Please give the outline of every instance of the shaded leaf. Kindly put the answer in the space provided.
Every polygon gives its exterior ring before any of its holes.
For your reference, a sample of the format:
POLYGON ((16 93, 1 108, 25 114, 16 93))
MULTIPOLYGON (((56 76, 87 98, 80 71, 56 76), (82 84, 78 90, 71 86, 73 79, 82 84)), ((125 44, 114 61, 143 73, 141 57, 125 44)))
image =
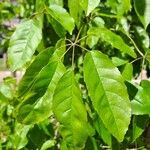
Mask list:
POLYGON ((134 0, 134 6, 136 13, 143 25, 145 29, 146 29, 148 25, 150 22, 150 1, 148 0, 141 0, 143 1, 139 0, 134 0))
MULTIPOLYGON (((62 63, 58 63, 57 67, 56 68, 55 72, 52 78, 50 83, 49 84, 45 93, 42 97, 37 99, 35 104, 31 105, 32 109, 27 113, 26 112, 25 122, 23 123, 32 124, 37 123, 42 121, 46 119, 52 115, 52 101, 54 92, 57 84, 60 78, 61 78, 65 71, 65 68, 62 63)), ((23 105, 22 107, 24 107, 23 105)))
POLYGON ((29 88, 33 83, 35 79, 36 75, 38 75, 38 74, 42 69, 43 67, 47 65, 54 51, 54 48, 50 47, 52 48, 48 48, 40 53, 39 54, 34 60, 31 64, 27 69, 24 75, 19 84, 18 89, 18 93, 20 97, 22 95, 29 90, 29 88))
POLYGON ((31 60, 32 56, 34 53, 37 47, 40 42, 42 37, 42 33, 41 28, 37 20, 29 20, 22 22, 16 29, 16 30, 11 37, 9 44, 8 53, 8 58, 9 64, 11 68, 13 71, 18 69, 22 67, 29 61, 31 60))
POLYGON ((86 54, 84 61, 84 79, 90 96, 94 107, 105 126, 109 131, 118 141, 122 141, 127 130, 130 122, 131 110, 127 92, 124 82, 123 78, 118 70, 109 59, 108 57, 100 52, 96 51, 91 51, 86 54))
POLYGON ((89 134, 89 125, 87 119, 87 115, 86 110, 82 101, 81 91, 80 90, 75 79, 74 73, 71 71, 67 71, 62 77, 59 81, 56 88, 54 95, 53 102, 53 111, 55 115, 57 120, 59 121, 60 125, 59 131, 67 145, 68 149, 77 149, 75 150, 81 149, 84 147, 86 140, 89 134))
MULTIPOLYGON (((31 114, 39 99, 40 98, 44 95, 47 90, 47 89, 49 85, 52 80, 57 68, 58 64, 59 64, 58 61, 52 60, 46 65, 46 66, 42 68, 42 69, 36 77, 33 83, 29 89, 29 91, 23 96, 22 101, 19 105, 17 109, 17 117, 18 121, 22 122, 26 124, 28 124, 32 123, 35 119, 36 121, 40 118, 38 118, 39 113, 45 113, 44 112, 43 108, 41 111, 42 112, 38 111, 40 112, 37 111, 36 116, 32 117, 30 117, 30 111, 31 113, 31 114)), ((36 112, 36 109, 35 110, 36 112)))
POLYGON ((96 44, 97 43, 99 38, 105 41, 110 44, 115 48, 121 51, 122 52, 126 53, 131 56, 135 58, 136 56, 136 54, 133 49, 128 46, 119 35, 116 34, 108 29, 104 27, 93 27, 88 30, 88 34, 87 43, 90 47, 91 45, 88 41, 94 41, 89 39, 91 39, 95 38, 96 40, 96 42, 93 42, 96 44))
POLYGON ((109 7, 111 7, 113 13, 115 13, 120 16, 121 16, 129 11, 131 8, 130 0, 120 0, 122 1, 114 0, 107 0, 106 5, 109 7))
POLYGON ((132 142, 134 142, 144 131, 147 125, 148 125, 149 117, 148 115, 143 115, 141 116, 134 116, 133 122, 132 137, 132 142))
POLYGON ((96 131, 97 131, 99 135, 102 139, 107 145, 111 146, 111 141, 112 143, 111 139, 112 141, 111 136, 111 134, 109 132, 105 127, 101 119, 98 117, 94 123, 94 125, 96 129, 96 131))

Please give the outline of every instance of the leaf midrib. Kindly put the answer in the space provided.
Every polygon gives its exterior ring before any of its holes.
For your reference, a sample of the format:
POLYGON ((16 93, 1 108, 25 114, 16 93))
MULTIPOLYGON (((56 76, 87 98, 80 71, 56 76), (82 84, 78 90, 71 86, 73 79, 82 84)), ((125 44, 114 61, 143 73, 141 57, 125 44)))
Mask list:
MULTIPOLYGON (((94 65, 93 65, 95 68, 96 72, 97 73, 101 83, 102 87, 103 90, 105 94, 107 101, 109 105, 109 107, 111 111, 111 112, 113 115, 112 115, 115 121, 115 124, 117 128, 116 127, 119 137, 120 137, 119 131, 118 127, 116 123, 116 120, 113 113, 112 109, 108 100, 107 95, 105 91, 105 89, 102 82, 101 82, 101 78, 99 73, 98 72, 97 68, 94 66, 96 66, 96 65, 93 58, 91 54, 90 55, 92 59, 90 60, 92 60, 94 65)), ((103 120, 103 119, 102 118, 102 120, 103 120)))

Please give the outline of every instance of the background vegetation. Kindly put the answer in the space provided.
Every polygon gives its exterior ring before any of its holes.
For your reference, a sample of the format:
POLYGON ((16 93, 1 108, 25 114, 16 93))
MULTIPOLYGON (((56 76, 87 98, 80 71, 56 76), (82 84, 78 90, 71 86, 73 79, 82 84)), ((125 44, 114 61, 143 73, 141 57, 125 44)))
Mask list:
POLYGON ((76 150, 95 150, 106 149, 121 150, 134 148, 143 150, 150 149, 150 127, 149 123, 150 107, 150 82, 149 78, 150 70, 150 16, 150 0, 63 0, 0 0, 0 54, 7 52, 8 57, 7 64, 8 68, 1 65, 0 70, 9 69, 13 72, 14 76, 5 78, 0 83, 0 149, 39 149, 43 150, 47 149, 76 150), (16 82, 15 73, 18 70, 25 73, 20 82, 16 82))

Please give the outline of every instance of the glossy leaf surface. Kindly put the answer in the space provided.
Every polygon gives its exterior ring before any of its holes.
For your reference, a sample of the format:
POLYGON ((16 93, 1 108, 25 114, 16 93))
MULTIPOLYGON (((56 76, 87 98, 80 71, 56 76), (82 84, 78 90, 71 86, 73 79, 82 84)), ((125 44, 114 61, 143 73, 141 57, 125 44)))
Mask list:
POLYGON ((11 37, 9 44, 8 53, 8 58, 9 64, 11 68, 13 71, 19 69, 24 66, 27 62, 31 60, 32 56, 34 53, 37 47, 41 40, 42 36, 41 26, 40 26, 38 21, 36 20, 29 20, 22 22, 16 29, 16 30, 11 37))
POLYGON ((74 20, 64 8, 60 6, 56 5, 50 5, 49 9, 48 7, 47 10, 48 14, 54 19, 61 24, 64 28, 66 30, 67 30, 71 35, 74 28, 75 24, 74 26, 74 20))
POLYGON ((118 141, 122 141, 127 130, 130 122, 131 113, 130 100, 129 102, 127 91, 124 82, 123 78, 118 70, 109 59, 106 55, 98 51, 91 51, 86 54, 84 62, 84 79, 87 86, 88 91, 94 107, 105 126, 109 131, 118 141))

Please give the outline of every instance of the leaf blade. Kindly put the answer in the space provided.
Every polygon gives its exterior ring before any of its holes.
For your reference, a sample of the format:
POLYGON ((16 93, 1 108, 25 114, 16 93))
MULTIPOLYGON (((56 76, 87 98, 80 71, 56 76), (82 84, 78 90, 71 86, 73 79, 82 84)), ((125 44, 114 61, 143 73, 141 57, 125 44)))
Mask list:
POLYGON ((87 121, 87 116, 85 108, 82 101, 81 94, 81 93, 77 84, 75 80, 74 75, 72 71, 67 71, 60 80, 56 88, 53 100, 53 111, 56 117, 56 118, 60 123, 60 132, 63 138, 66 142, 68 146, 68 148, 72 148, 79 149, 83 148, 88 135, 87 131, 89 127, 87 121), (78 110, 80 107, 80 113, 78 110))
MULTIPOLYGON (((97 43, 99 38, 110 44, 115 48, 116 48, 122 52, 126 53, 134 58, 136 57, 136 54, 133 49, 132 49, 125 43, 121 37, 108 29, 104 27, 94 27, 90 28, 88 32, 88 36, 87 41, 91 41, 88 39, 92 38, 93 40, 93 37, 96 37, 96 43, 97 43)), ((86 43, 90 46, 92 44, 88 43, 86 43)))
POLYGON ((127 93, 126 88, 123 82, 123 79, 119 72, 108 58, 107 56, 97 51, 93 51, 86 54, 84 62, 84 79, 88 89, 89 95, 92 99, 93 105, 104 124, 107 129, 119 140, 117 141, 122 141, 126 132, 127 131, 130 120, 131 112, 130 104, 127 93), (120 102, 122 103, 120 106, 120 102))
POLYGON ((47 10, 48 14, 54 19, 61 24, 64 28, 66 30, 71 34, 72 34, 72 32, 75 26, 74 24, 74 20, 64 8, 60 6, 56 5, 52 4, 54 5, 50 5, 49 9, 48 7, 47 10))
POLYGON ((150 16, 149 18, 150 14, 149 11, 150 13, 150 1, 148 0, 144 0, 140 1, 138 0, 134 0, 134 6, 136 13, 143 25, 145 29, 146 29, 148 25, 150 22, 150 16))
POLYGON ((22 67, 26 63, 31 60, 32 56, 34 53, 36 49, 42 38, 42 34, 41 27, 38 22, 37 20, 29 20, 22 22, 16 29, 16 30, 11 37, 9 44, 8 53, 8 61, 11 69, 14 71, 22 67))

